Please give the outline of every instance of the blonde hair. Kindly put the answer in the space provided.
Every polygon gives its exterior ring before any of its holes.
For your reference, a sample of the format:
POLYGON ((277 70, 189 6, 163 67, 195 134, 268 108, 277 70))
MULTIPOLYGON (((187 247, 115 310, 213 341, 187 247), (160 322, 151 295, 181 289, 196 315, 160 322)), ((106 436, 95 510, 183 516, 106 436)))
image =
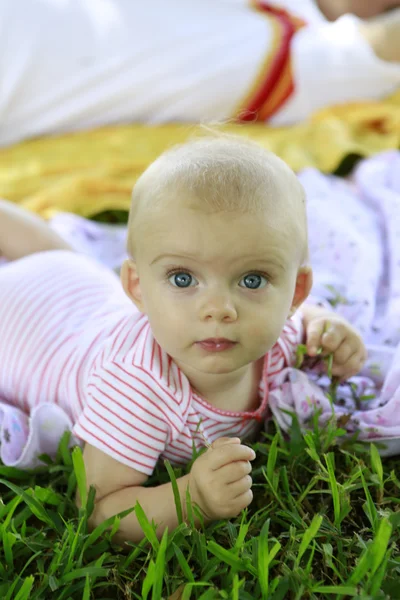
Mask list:
POLYGON ((182 192, 201 209, 214 212, 230 212, 255 213, 268 209, 279 209, 288 219, 288 224, 295 227, 302 238, 301 263, 308 261, 307 223, 305 209, 305 195, 304 190, 294 173, 283 160, 255 143, 238 136, 220 134, 211 136, 197 138, 175 146, 165 152, 150 165, 139 178, 133 190, 131 207, 128 226, 128 252, 133 258, 135 243, 135 229, 143 215, 149 216, 162 205, 178 196, 182 198, 182 192), (302 215, 293 223, 293 213, 302 215))

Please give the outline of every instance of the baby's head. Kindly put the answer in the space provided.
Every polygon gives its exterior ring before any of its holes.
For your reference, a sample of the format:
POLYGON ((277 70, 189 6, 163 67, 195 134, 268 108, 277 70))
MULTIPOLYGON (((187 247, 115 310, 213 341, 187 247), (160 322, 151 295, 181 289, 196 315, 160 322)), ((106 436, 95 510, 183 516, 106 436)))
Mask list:
POLYGON ((148 315, 154 336, 163 349, 187 372, 193 370, 211 373, 225 373, 242 368, 263 356, 277 340, 287 319, 305 299, 311 287, 311 270, 306 264, 308 256, 307 229, 304 191, 294 174, 282 160, 254 143, 235 137, 223 136, 197 139, 175 147, 161 155, 140 177, 134 189, 129 222, 128 250, 132 258, 123 265, 122 276, 124 289, 140 310, 148 315), (235 343, 218 347, 200 342, 212 338, 225 338, 235 343))

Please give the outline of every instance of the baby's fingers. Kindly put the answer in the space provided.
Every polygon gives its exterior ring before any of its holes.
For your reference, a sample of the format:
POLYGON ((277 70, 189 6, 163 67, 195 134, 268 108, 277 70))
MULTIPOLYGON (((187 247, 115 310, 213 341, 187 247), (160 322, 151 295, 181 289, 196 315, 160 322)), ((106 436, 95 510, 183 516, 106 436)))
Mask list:
MULTIPOLYGON (((323 350, 323 354, 326 355, 331 353, 335 353, 335 360, 336 358, 336 354, 340 347, 344 344, 346 337, 346 330, 339 325, 335 325, 326 329, 322 336, 321 341, 321 345, 323 350)), ((349 357, 354 351, 354 349, 350 349, 349 357)), ((346 351, 346 345, 344 350, 346 351)))
POLYGON ((216 449, 226 444, 240 444, 241 442, 240 438, 236 437, 231 437, 225 436, 223 437, 217 438, 216 441, 215 439, 211 445, 211 449, 216 449))
POLYGON ((322 337, 326 328, 326 321, 322 319, 315 319, 308 324, 307 331, 307 338, 306 342, 307 348, 307 352, 309 356, 315 356, 321 344, 322 337))
POLYGON ((335 366, 341 366, 346 364, 349 360, 356 352, 356 348, 347 341, 343 341, 334 353, 334 362, 335 366))
POLYGON ((255 452, 248 446, 237 443, 225 443, 215 448, 211 447, 204 456, 212 470, 215 471, 231 463, 235 463, 237 461, 250 461, 255 459, 255 452))
POLYGON ((333 363, 332 374, 338 376, 342 379, 346 379, 357 374, 363 367, 367 358, 367 351, 362 341, 355 338, 351 339, 346 339, 340 346, 333 356, 333 363))
MULTIPOLYGON (((233 499, 251 490, 252 484, 252 479, 250 475, 247 475, 239 480, 228 485, 226 489, 228 496, 233 499)), ((250 500, 250 502, 252 498, 252 494, 250 500)))
POLYGON ((359 373, 363 366, 365 362, 364 356, 357 352, 352 355, 344 364, 337 364, 335 361, 332 368, 332 375, 339 377, 342 380, 346 380, 355 375, 359 373))
POLYGON ((252 470, 252 467, 250 461, 236 461, 223 466, 223 467, 218 470, 218 479, 221 483, 226 484, 231 484, 237 481, 250 474, 252 470))

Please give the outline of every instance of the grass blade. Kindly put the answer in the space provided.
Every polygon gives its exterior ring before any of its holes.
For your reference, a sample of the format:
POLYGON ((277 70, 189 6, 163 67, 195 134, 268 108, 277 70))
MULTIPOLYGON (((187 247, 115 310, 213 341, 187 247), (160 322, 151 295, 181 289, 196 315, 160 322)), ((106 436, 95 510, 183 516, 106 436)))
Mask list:
POLYGON ((30 576, 25 579, 25 580, 22 586, 16 596, 14 600, 29 600, 31 590, 34 582, 34 576, 30 576))
POLYGON ((258 574, 262 597, 267 599, 269 591, 269 551, 268 544, 269 530, 270 520, 268 519, 264 524, 261 530, 259 539, 258 544, 258 574))
POLYGON ((312 590, 314 593, 323 594, 335 594, 339 596, 351 596, 355 597, 355 596, 359 597, 359 591, 357 587, 344 585, 342 586, 318 586, 312 590))
POLYGON ((152 592, 152 600, 161 600, 162 596, 162 591, 164 579, 166 558, 166 551, 168 543, 168 527, 166 527, 163 534, 157 555, 155 565, 154 574, 155 574, 152 592))
POLYGON ((82 451, 80 447, 75 447, 72 453, 72 459, 74 471, 76 476, 80 499, 81 505, 83 509, 86 509, 88 496, 87 487, 87 480, 82 451))
POLYGON ((165 459, 164 463, 170 477, 175 503, 178 520, 178 522, 180 525, 183 521, 182 504, 178 487, 175 474, 171 465, 169 461, 165 459))
POLYGON ((367 573, 374 574, 384 558, 386 553, 392 530, 392 525, 388 519, 384 518, 380 522, 378 530, 373 541, 364 552, 349 579, 348 580, 348 584, 359 584, 367 573))
POLYGON ((341 505, 338 485, 335 474, 335 470, 334 455, 333 453, 328 453, 330 454, 324 455, 328 470, 328 475, 334 509, 334 524, 337 529, 340 529, 341 519, 341 505))
POLYGON ((85 584, 85 586, 83 595, 82 600, 90 600, 90 579, 88 574, 86 577, 85 584))
POLYGON ((280 436, 279 432, 277 432, 271 444, 268 455, 267 468, 267 475, 268 479, 272 481, 273 474, 275 467, 277 459, 278 451, 277 447, 279 442, 280 436))
POLYGON ((55 524, 45 509, 33 496, 33 491, 30 489, 26 491, 10 482, 0 479, 0 483, 10 488, 13 492, 21 497, 29 507, 32 512, 37 518, 45 523, 53 529, 54 529, 60 533, 56 522, 55 524))
POLYGON ((152 546, 154 552, 158 552, 160 544, 153 526, 150 523, 143 509, 137 500, 135 507, 135 514, 142 529, 147 539, 152 546))
POLYGON ((195 580, 191 569, 182 552, 178 546, 174 543, 172 543, 173 548, 178 561, 181 568, 188 582, 194 582, 195 580))
POLYGON ((378 478, 379 484, 379 491, 378 502, 381 503, 383 499, 384 491, 383 468, 381 458, 377 448, 375 444, 371 444, 370 451, 371 461, 371 465, 373 470, 376 474, 378 478))
POLYGON ((246 570, 256 576, 257 571, 251 564, 247 563, 242 559, 236 556, 230 551, 224 548, 215 542, 216 541, 211 540, 207 545, 208 550, 218 558, 225 563, 229 565, 238 571, 246 570))
POLYGON ((295 563, 298 568, 301 559, 307 549, 318 532, 321 526, 323 519, 322 515, 314 515, 313 519, 308 529, 304 532, 295 563))
POLYGON ((366 498, 366 502, 364 506, 364 511, 368 518, 371 524, 374 534, 376 534, 376 532, 379 520, 378 512, 376 508, 371 495, 367 484, 364 477, 362 470, 360 470, 360 476, 366 498))
POLYGON ((154 584, 155 574, 155 564, 153 560, 151 559, 147 569, 147 573, 142 585, 142 598, 143 600, 147 600, 148 595, 154 584))

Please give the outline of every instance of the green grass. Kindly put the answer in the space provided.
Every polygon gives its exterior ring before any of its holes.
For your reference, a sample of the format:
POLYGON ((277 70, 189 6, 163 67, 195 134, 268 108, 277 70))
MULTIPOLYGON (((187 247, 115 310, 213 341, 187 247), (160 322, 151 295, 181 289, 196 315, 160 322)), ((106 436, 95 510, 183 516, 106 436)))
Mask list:
MULTIPOLYGON (((353 441, 339 448, 336 441, 344 432, 332 423, 322 430, 318 430, 315 419, 314 429, 303 437, 296 422, 287 440, 275 427, 253 446, 258 455, 253 464, 254 498, 251 507, 236 519, 216 522, 201 532, 183 523, 174 532, 166 532, 160 541, 139 506, 134 507, 148 538, 138 545, 132 544, 123 554, 120 547, 111 543, 107 526, 118 527, 119 518, 112 518, 89 535, 86 521, 92 509, 94 494, 92 490, 83 501, 84 507, 78 512, 73 501, 77 482, 84 487, 84 472, 81 453, 78 448, 71 453, 68 449, 68 435, 63 438, 56 460, 31 473, 0 466, 1 487, 0 524, 2 543, 0 553, 0 598, 6 600, 72 599, 183 598, 281 599, 368 598, 400 598, 400 559, 398 548, 400 541, 400 481, 396 478, 396 459, 382 462, 376 448, 353 441)), ((173 479, 186 471, 159 466, 149 481, 149 486, 173 479)))

